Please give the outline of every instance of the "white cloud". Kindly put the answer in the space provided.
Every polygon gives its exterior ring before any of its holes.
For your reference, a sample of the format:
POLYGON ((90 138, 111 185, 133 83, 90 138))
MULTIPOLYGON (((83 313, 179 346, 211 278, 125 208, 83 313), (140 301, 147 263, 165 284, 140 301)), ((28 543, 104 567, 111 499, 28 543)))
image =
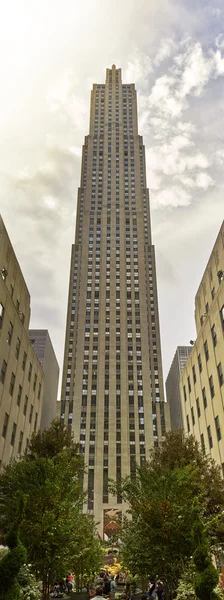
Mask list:
POLYGON ((175 49, 176 45, 171 37, 166 39, 162 40, 158 51, 155 58, 154 63, 158 67, 164 60, 168 58, 175 49))
POLYGON ((207 190, 212 184, 213 186, 213 181, 211 177, 208 173, 205 173, 201 172, 203 173, 198 173, 196 177, 196 183, 197 187, 202 188, 205 190, 207 190))
POLYGON ((177 186, 170 187, 172 188, 162 190, 162 191, 152 196, 153 207, 160 208, 170 208, 185 207, 190 205, 191 201, 191 195, 185 190, 181 187, 177 186))

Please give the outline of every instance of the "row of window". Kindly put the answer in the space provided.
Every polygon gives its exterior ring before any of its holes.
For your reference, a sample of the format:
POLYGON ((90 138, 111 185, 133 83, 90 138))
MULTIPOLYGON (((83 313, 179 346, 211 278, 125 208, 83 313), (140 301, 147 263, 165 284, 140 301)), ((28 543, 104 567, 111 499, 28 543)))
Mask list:
MULTIPOLYGON (((216 433, 218 443, 222 438, 221 429, 220 425, 219 416, 217 415, 214 420, 216 433)), ((209 448, 212 449, 213 445, 213 440, 211 430, 211 425, 207 426, 207 432, 209 448)), ((205 453, 205 445, 204 434, 201 434, 201 444, 203 452, 205 453)), ((194 412, 192 407, 191 412, 192 421, 192 425, 193 427, 195 423, 194 412)), ((187 415, 186 417, 187 423, 187 427, 189 433, 190 431, 190 424, 189 415, 187 415)))
MULTIPOLYGON (((9 414, 5 413, 2 430, 2 436, 5 440, 6 439, 8 430, 9 418, 9 414)), ((15 438, 16 438, 17 424, 14 422, 13 424, 10 443, 14 448, 15 438)), ((23 438, 23 433, 21 430, 20 434, 18 448, 18 453, 21 453, 23 438)), ((29 419, 29 423, 32 424, 33 412, 33 405, 31 405, 30 410, 29 419)), ((38 414, 37 411, 35 415, 34 428, 34 432, 36 432, 38 418, 38 414)), ((27 395, 24 406, 25 407, 26 405, 26 411, 27 409, 28 399, 27 395)), ((23 413, 26 414, 26 412, 23 413)))
MULTIPOLYGON (((1 367, 0 376, 0 380, 4 385, 7 369, 7 364, 5 360, 3 359, 1 367)), ((15 382, 15 374, 12 372, 10 380, 9 391, 9 392, 12 397, 13 394, 15 382)), ((33 391, 37 390, 36 389, 37 381, 37 374, 34 375, 33 387, 33 391)), ((28 381, 32 380, 31 379, 32 369, 32 364, 30 363, 28 374, 28 381)), ((39 383, 38 390, 38 399, 40 399, 41 391, 41 383, 39 383)), ((22 365, 24 371, 25 369, 26 360, 27 356, 26 353, 24 353, 25 357, 25 363, 23 359, 23 363, 22 365)))

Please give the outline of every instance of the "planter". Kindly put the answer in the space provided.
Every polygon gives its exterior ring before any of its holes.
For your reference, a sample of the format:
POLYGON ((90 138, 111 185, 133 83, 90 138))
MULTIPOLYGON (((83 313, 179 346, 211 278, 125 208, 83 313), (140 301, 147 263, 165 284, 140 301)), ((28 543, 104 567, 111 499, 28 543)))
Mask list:
POLYGON ((72 591, 70 595, 70 599, 73 600, 89 600, 89 596, 88 592, 76 592, 72 591))

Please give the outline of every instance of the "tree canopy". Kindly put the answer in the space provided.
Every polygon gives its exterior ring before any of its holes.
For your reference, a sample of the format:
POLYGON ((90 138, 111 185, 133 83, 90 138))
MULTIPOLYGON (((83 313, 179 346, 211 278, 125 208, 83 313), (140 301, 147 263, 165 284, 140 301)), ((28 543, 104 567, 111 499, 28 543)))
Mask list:
POLYGON ((186 438, 182 431, 175 431, 167 434, 166 440, 151 452, 150 460, 136 470, 136 478, 128 477, 121 481, 119 491, 129 506, 129 515, 124 521, 122 536, 123 546, 123 558, 132 573, 137 573, 142 580, 142 586, 149 576, 154 577, 158 576, 167 582, 171 589, 175 588, 183 570, 193 554, 196 544, 194 531, 200 516, 206 528, 206 535, 212 535, 214 541, 218 528, 214 532, 214 521, 223 522, 224 496, 224 483, 221 477, 220 470, 209 457, 204 457, 197 442, 192 436, 186 438), (195 510, 195 499, 197 501, 198 511, 195 510))
POLYGON ((15 512, 17 490, 21 490, 25 493, 26 505, 20 529, 21 541, 27 549, 28 562, 32 564, 36 574, 43 580, 45 589, 49 580, 61 574, 71 567, 72 558, 76 555, 77 541, 86 535, 87 528, 93 544, 97 544, 94 525, 89 515, 83 515, 83 507, 85 500, 85 494, 83 488, 84 463, 72 436, 59 420, 55 420, 50 428, 33 435, 30 444, 27 455, 18 461, 13 460, 10 464, 5 467, 0 475, 0 519, 1 537, 3 542, 13 520, 15 512))

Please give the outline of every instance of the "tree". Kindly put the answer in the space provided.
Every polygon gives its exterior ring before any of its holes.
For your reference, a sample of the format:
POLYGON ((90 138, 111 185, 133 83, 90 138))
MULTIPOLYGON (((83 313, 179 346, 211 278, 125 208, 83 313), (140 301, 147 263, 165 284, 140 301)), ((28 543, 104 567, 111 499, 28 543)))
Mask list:
POLYGON ((197 523, 199 518, 194 509, 193 499, 197 497, 200 509, 200 515, 206 528, 206 535, 213 536, 213 542, 218 531, 217 522, 223 521, 222 511, 224 507, 224 483, 221 477, 220 470, 210 458, 204 456, 193 436, 185 437, 182 431, 175 431, 167 434, 165 441, 151 452, 150 461, 137 468, 135 478, 127 478, 121 481, 119 490, 112 486, 113 491, 121 493, 122 497, 129 505, 129 512, 132 517, 124 520, 122 536, 124 561, 133 573, 137 573, 141 579, 143 585, 149 575, 153 577, 159 575, 162 579, 166 579, 171 590, 176 588, 179 578, 195 549, 195 537, 192 529, 197 523))
POLYGON ((21 520, 23 515, 24 507, 24 494, 17 492, 17 501, 16 512, 11 524, 6 538, 6 542, 9 550, 3 557, 0 562, 0 575, 1 589, 0 591, 2 600, 20 600, 21 596, 21 589, 17 577, 21 567, 26 559, 26 549, 22 544, 19 537, 21 520))
POLYGON ((79 531, 74 535, 73 531, 73 537, 71 561, 71 569, 75 576, 76 588, 77 591, 81 591, 84 586, 87 587, 89 583, 93 581, 95 574, 101 569, 103 558, 103 552, 96 531, 96 527, 91 516, 83 514, 80 518, 79 526, 79 531))
POLYGON ((47 595, 50 581, 57 575, 69 569, 74 546, 82 534, 84 521, 89 517, 83 515, 83 505, 85 498, 82 487, 84 471, 84 464, 82 456, 78 452, 78 447, 74 444, 73 437, 66 429, 60 421, 55 420, 49 429, 33 435, 29 448, 28 454, 19 461, 14 460, 4 468, 0 476, 0 520, 3 542, 15 512, 17 490, 24 490, 26 498, 26 505, 23 519, 21 525, 21 539, 27 549, 29 563, 33 565, 36 574, 38 573, 43 582, 44 592, 44 599, 47 595))
POLYGON ((122 534, 123 550, 123 560, 132 573, 137 573, 141 580, 142 587, 145 588, 149 575, 153 578, 157 576, 167 580, 170 589, 174 589, 177 583, 184 564, 190 557, 194 549, 192 531, 190 525, 194 516, 192 505, 192 495, 200 495, 201 490, 197 475, 197 468, 188 465, 182 468, 176 468, 163 474, 155 474, 149 463, 137 469, 136 479, 127 479, 123 482, 122 491, 122 497, 129 503, 131 519, 125 518, 122 534))

